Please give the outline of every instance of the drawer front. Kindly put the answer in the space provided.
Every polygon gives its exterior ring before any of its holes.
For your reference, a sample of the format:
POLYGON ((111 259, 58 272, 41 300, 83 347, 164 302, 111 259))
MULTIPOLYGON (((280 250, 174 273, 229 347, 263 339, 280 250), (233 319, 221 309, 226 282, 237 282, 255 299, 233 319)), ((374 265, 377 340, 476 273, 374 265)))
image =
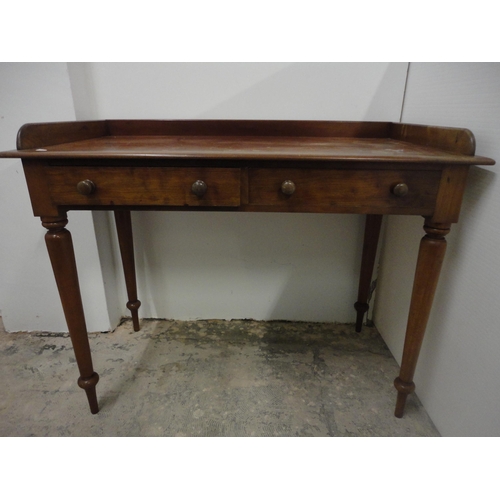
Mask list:
POLYGON ((441 170, 418 171, 414 170, 376 170, 372 169, 338 170, 291 168, 293 169, 262 169, 256 168, 249 171, 249 205, 256 207, 272 206, 277 210, 290 211, 310 211, 368 213, 400 213, 430 215, 434 209, 441 176, 441 170), (400 185, 408 186, 405 194, 405 187, 400 185))
POLYGON ((122 167, 51 166, 45 169, 52 200, 57 205, 69 205, 114 206, 126 205, 149 206, 221 206, 234 207, 240 205, 240 169, 236 168, 122 167), (76 187, 83 181, 88 181, 85 186, 76 187))

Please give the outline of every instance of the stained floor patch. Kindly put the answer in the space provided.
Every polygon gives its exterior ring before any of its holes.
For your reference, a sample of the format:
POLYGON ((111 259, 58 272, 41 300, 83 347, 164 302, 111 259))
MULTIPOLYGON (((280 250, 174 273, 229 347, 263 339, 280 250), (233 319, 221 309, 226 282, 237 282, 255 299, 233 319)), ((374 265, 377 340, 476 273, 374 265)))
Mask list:
POLYGON ((97 388, 100 410, 96 416, 89 413, 84 392, 76 384, 78 373, 70 340, 66 334, 59 335, 16 333, 0 333, 0 436, 11 436, 439 436, 437 431, 415 395, 409 398, 404 419, 396 419, 393 415, 396 393, 393 382, 399 367, 375 329, 364 327, 363 333, 356 333, 353 326, 323 323, 235 321, 189 321, 143 320, 141 331, 133 332, 130 320, 126 321, 113 332, 89 335, 95 369, 101 377, 97 388))

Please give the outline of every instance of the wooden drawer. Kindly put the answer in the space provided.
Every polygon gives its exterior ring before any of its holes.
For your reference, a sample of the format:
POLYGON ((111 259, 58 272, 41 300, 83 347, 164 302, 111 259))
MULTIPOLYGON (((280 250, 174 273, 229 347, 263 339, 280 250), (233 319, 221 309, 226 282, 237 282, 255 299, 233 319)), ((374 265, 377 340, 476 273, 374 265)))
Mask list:
POLYGON ((232 207, 240 205, 240 169, 236 168, 124 167, 49 166, 45 170, 50 193, 54 204, 58 205, 79 206, 77 205, 104 206, 136 205, 141 206, 223 206, 232 207), (95 187, 90 194, 81 194, 77 189, 78 182, 89 180, 95 187), (203 181, 206 185, 206 192, 200 196, 192 192, 192 185, 197 181, 203 181))
POLYGON ((441 170, 392 170, 356 169, 334 170, 306 168, 263 169, 256 168, 249 171, 249 205, 256 207, 272 206, 275 210, 292 211, 347 212, 352 213, 401 213, 427 215, 432 213, 434 209, 441 176, 441 170), (290 195, 285 195, 282 191, 283 181, 292 181, 296 190, 290 195), (392 192, 397 184, 405 184, 409 187, 405 196, 398 196, 392 192))

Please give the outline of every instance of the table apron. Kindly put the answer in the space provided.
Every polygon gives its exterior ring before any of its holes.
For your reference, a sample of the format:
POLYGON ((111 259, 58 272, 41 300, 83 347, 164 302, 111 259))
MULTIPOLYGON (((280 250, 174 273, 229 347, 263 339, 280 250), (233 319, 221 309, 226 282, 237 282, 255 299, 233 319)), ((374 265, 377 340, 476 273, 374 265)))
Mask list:
MULTIPOLYGON (((213 210, 226 209, 244 211, 287 212, 414 214, 429 216, 434 211, 442 173, 440 169, 433 170, 407 169, 379 169, 369 168, 347 169, 303 168, 298 167, 286 168, 211 167, 103 166, 45 165, 40 173, 44 177, 51 206, 75 209, 113 209, 117 207, 126 207, 134 209, 198 209, 213 210), (76 188, 78 183, 89 179, 95 186, 94 192, 86 195, 78 192, 76 188), (199 197, 191 191, 195 181, 203 181, 207 187, 206 193, 199 197), (281 189, 283 181, 293 181, 296 190, 290 195, 284 194, 281 189), (409 193, 399 198, 392 190, 398 184, 407 184, 409 193)), ((50 215, 37 212, 35 206, 35 215, 50 215)))

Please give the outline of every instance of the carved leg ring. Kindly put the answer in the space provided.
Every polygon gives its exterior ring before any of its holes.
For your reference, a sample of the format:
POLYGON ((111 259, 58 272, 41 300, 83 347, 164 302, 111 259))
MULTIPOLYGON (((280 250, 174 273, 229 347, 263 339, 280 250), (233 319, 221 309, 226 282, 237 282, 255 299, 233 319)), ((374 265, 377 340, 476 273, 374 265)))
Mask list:
POLYGON ((127 307, 131 312, 134 331, 140 331, 138 311, 141 303, 137 298, 137 293, 133 239, 131 217, 130 211, 122 210, 117 210, 114 213, 124 273, 128 298, 127 307))
POLYGON ((71 235, 65 228, 68 221, 65 217, 42 217, 42 224, 48 231, 45 236, 45 240, 57 285, 62 305, 80 374, 78 385, 85 390, 91 411, 94 415, 99 411, 96 394, 96 385, 99 379, 98 374, 94 372, 92 362, 90 348, 81 297, 71 235))
POLYGON ((407 396, 415 390, 413 379, 420 350, 423 340, 435 293, 446 249, 446 242, 445 237, 450 231, 449 225, 432 223, 426 220, 424 227, 426 234, 421 240, 417 262, 404 347, 400 373, 394 383, 398 393, 395 416, 399 418, 403 416, 407 396))

